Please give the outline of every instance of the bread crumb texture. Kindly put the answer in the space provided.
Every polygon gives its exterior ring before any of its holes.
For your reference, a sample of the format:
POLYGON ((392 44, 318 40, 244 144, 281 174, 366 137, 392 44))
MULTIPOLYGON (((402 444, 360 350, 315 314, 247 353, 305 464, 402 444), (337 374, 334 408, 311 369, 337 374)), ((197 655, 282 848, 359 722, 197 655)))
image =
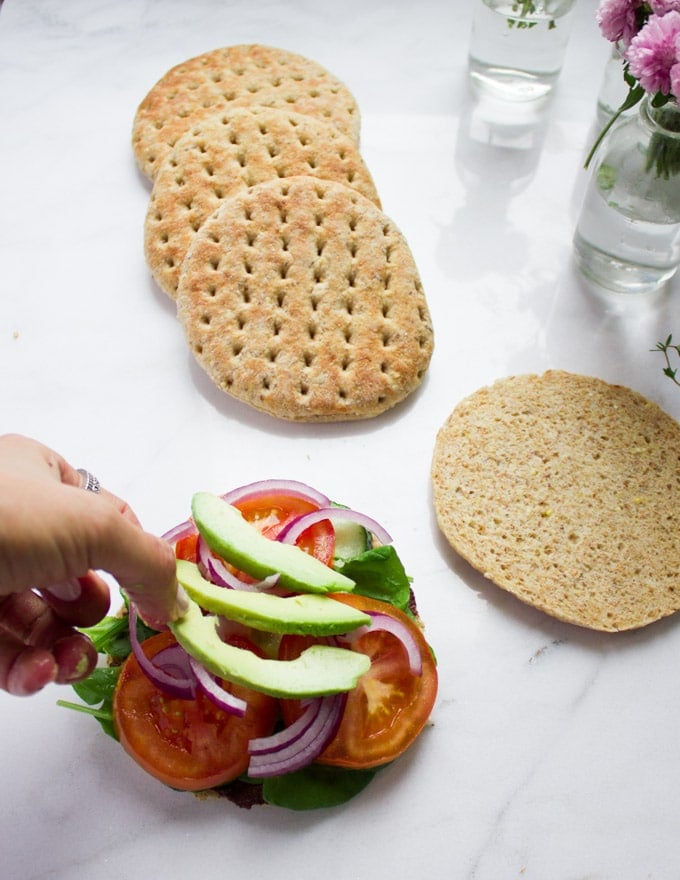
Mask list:
POLYGON ((680 425, 657 405, 631 389, 586 376, 555 370, 543 374, 508 377, 477 391, 457 405, 437 434, 432 464, 433 498, 438 524, 453 549, 498 586, 560 620, 601 631, 618 631, 639 628, 675 612, 680 606, 680 535, 677 518, 680 507, 680 425))

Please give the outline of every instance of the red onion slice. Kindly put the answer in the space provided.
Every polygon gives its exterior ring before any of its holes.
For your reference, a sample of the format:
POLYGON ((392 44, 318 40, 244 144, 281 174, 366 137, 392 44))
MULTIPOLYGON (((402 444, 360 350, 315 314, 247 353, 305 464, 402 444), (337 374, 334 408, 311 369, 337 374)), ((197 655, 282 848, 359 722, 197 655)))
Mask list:
POLYGON ((270 590, 278 584, 279 574, 275 573, 259 581, 249 583, 244 581, 234 574, 222 560, 213 555, 204 539, 200 535, 197 544, 198 564, 203 576, 216 586, 253 592, 270 590))
POLYGON ((162 539, 173 545, 177 543, 180 539, 189 535, 196 534, 197 530, 195 525, 191 519, 179 524, 162 535, 162 539))
POLYGON ((299 481, 280 479, 270 479, 250 483, 230 491, 222 495, 223 500, 232 505, 243 500, 274 494, 283 494, 300 498, 318 506, 325 506, 329 505, 329 499, 313 487, 299 481))
POLYGON ((324 507, 314 511, 301 515, 285 526, 277 536, 277 540, 289 544, 295 544, 302 533, 316 523, 324 520, 337 521, 354 521, 365 528, 374 535, 381 544, 392 544, 392 539, 388 532, 377 522, 372 518, 357 511, 339 507, 324 507))
POLYGON ((173 644, 163 649, 153 656, 153 665, 177 679, 192 679, 193 674, 188 653, 178 644, 173 644))
POLYGON ((303 702, 305 709, 302 715, 292 724, 269 736, 252 739, 249 743, 248 750, 250 755, 264 755, 276 752, 296 741, 305 734, 318 715, 323 697, 309 699, 303 702))
POLYGON ((310 700, 301 719, 306 719, 300 724, 300 719, 282 732, 283 736, 276 734, 271 738, 253 739, 249 745, 250 759, 248 775, 254 778, 265 778, 290 773, 310 764, 326 747, 335 735, 342 719, 347 699, 346 692, 310 700), (276 737, 276 744, 273 750, 269 748, 268 740, 276 737))
POLYGON ((220 686, 210 673, 197 661, 193 657, 189 657, 189 663, 199 685, 209 699, 225 712, 241 717, 245 715, 247 708, 247 702, 235 696, 220 686))
POLYGON ((419 647, 411 633, 403 623, 391 616, 381 612, 367 611, 371 619, 371 623, 338 637, 339 641, 350 644, 367 632, 376 631, 385 631, 395 636, 402 644, 408 657, 410 670, 413 675, 418 676, 422 675, 422 660, 419 647))
POLYGON ((154 685, 172 697, 183 699, 194 699, 196 691, 196 679, 190 675, 177 675, 172 672, 177 673, 176 657, 173 656, 173 663, 169 665, 167 669, 161 666, 146 656, 137 637, 136 629, 137 615, 136 610, 131 602, 129 609, 129 629, 132 651, 141 669, 154 685))

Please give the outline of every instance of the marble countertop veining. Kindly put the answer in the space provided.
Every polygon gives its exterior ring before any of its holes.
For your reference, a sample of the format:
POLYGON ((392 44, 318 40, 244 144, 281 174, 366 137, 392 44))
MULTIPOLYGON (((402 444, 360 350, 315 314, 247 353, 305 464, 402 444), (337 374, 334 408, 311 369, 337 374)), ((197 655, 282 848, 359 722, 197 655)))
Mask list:
POLYGON ((170 876, 302 880, 332 871, 347 878, 427 877, 440 880, 667 880, 680 876, 678 621, 672 618, 637 632, 606 635, 562 624, 504 594, 458 559, 438 533, 431 507, 429 468, 436 431, 459 399, 501 376, 558 367, 630 385, 680 417, 680 393, 664 375, 655 343, 680 327, 678 278, 662 296, 633 301, 592 296, 571 263, 571 239, 584 183, 583 156, 593 131, 595 98, 608 51, 594 24, 595 0, 578 0, 564 71, 542 130, 524 131, 522 144, 482 143, 479 117, 467 94, 465 71, 472 2, 252 0, 5 0, 0 11, 0 429, 40 437, 128 499, 148 528, 160 532, 184 518, 195 489, 221 490, 270 475, 302 479, 385 522, 411 575, 441 673, 440 696, 431 722, 416 747, 345 808, 301 815, 271 808, 246 810, 168 790, 142 773, 89 719, 56 707, 57 686, 25 701, 0 694, 0 874, 4 880, 103 880, 170 876), (328 425, 285 425, 225 397, 193 366, 169 299, 156 288, 145 266, 141 236, 150 187, 136 169, 129 142, 133 112, 150 87, 171 65, 208 49, 243 41, 278 45, 314 58, 347 82, 362 110, 362 150, 387 212, 406 235, 419 267, 435 325, 436 349, 423 388, 401 407, 370 422, 328 425))

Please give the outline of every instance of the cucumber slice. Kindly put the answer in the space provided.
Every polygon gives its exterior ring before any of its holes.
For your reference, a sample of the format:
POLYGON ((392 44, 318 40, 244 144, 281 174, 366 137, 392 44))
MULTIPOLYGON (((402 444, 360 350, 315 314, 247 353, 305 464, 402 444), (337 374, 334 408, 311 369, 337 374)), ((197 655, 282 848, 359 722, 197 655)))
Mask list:
POLYGON ((333 565, 355 557, 372 548, 372 538, 367 529, 355 522, 348 520, 339 520, 334 523, 335 535, 335 546, 333 560, 333 565))

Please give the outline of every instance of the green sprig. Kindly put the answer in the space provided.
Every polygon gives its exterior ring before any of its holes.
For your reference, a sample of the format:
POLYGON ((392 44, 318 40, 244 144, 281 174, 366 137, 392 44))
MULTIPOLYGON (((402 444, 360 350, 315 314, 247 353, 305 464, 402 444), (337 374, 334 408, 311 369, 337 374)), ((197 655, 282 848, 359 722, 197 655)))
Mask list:
POLYGON ((678 368, 672 367, 671 358, 673 356, 680 358, 680 344, 674 344, 672 340, 672 334, 669 334, 665 342, 657 342, 655 348, 650 351, 659 351, 663 353, 666 365, 663 369, 663 374, 672 380, 675 384, 680 386, 680 380, 678 377, 678 368))

